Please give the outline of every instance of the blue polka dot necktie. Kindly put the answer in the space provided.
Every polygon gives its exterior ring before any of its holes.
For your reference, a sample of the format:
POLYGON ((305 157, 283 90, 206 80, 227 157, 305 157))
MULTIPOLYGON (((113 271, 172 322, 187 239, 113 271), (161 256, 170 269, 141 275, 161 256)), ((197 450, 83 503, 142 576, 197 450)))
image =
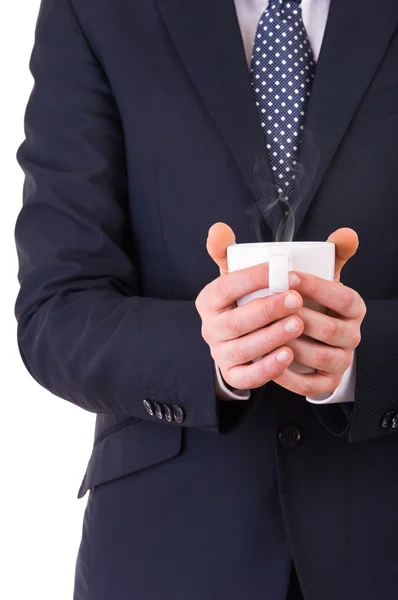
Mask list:
POLYGON ((270 0, 268 7, 261 16, 255 36, 251 67, 251 81, 258 111, 265 136, 275 183, 280 201, 288 201, 294 186, 305 115, 315 71, 315 65, 309 40, 303 22, 300 4, 302 0, 270 0))

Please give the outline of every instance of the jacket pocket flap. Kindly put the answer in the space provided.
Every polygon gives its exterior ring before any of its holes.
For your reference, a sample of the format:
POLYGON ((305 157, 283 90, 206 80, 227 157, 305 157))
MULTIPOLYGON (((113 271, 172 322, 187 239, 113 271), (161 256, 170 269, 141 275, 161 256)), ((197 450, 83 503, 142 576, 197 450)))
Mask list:
POLYGON ((129 424, 105 437, 93 449, 84 478, 78 493, 78 498, 82 498, 89 489, 95 486, 124 476, 167 460, 177 455, 181 449, 182 429, 173 425, 156 424, 145 421, 137 421, 129 424))

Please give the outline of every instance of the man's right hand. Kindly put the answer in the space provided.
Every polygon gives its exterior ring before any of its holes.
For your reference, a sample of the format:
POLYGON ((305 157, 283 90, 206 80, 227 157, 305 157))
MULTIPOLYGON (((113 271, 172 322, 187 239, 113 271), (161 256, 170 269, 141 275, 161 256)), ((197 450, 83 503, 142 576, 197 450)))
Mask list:
POLYGON ((291 291, 253 300, 238 308, 235 301, 245 295, 268 287, 268 264, 266 263, 221 276, 209 284, 201 291, 196 300, 196 307, 202 319, 202 336, 209 346, 211 354, 219 368, 226 383, 234 388, 242 390, 255 389, 278 377, 293 361, 293 351, 286 345, 301 335, 304 328, 303 320, 294 314, 302 308, 303 300, 299 293, 291 291), (250 362, 259 357, 263 357, 255 363, 250 362))

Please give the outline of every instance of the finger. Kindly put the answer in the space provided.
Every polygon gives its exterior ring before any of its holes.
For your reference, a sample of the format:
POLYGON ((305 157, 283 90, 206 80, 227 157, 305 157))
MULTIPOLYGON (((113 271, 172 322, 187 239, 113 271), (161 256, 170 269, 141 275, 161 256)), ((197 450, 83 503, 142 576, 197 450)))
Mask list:
POLYGON ((303 307, 298 314, 304 323, 304 334, 309 337, 334 347, 340 347, 347 350, 356 348, 360 341, 360 331, 356 324, 351 322, 340 319, 303 307))
POLYGON ((207 250, 210 256, 218 266, 220 270, 220 274, 224 275, 228 273, 227 255, 227 246, 235 244, 235 235, 232 229, 224 223, 216 223, 209 230, 206 244, 207 250))
POLYGON ((322 344, 308 338, 302 337, 302 338, 294 340, 289 344, 294 353, 296 361, 314 369, 322 374, 332 374, 343 373, 349 367, 351 360, 351 353, 341 349, 322 344))
POLYGON ((218 355, 214 357, 217 363, 225 365, 229 368, 249 362, 272 352, 277 348, 288 344, 303 333, 303 323, 300 318, 292 317, 287 318, 257 330, 249 334, 226 342, 220 345, 218 355))
POLYGON ((230 368, 224 376, 229 384, 233 387, 239 389, 255 389, 261 387, 266 383, 280 376, 283 372, 292 362, 294 357, 291 349, 285 346, 278 349, 257 361, 248 365, 240 365, 230 368))
POLYGON ((294 313, 302 307, 303 301, 300 295, 296 292, 287 292, 253 300, 240 307, 234 308, 229 311, 221 312, 216 318, 212 324, 212 333, 211 337, 213 343, 235 339, 247 334, 294 313))
POLYGON ((316 373, 312 374, 303 374, 297 373, 291 369, 285 369, 280 375, 272 380, 285 389, 299 395, 306 397, 314 397, 319 395, 330 394, 336 390, 340 383, 340 382, 335 376, 316 373))
POLYGON ((348 287, 315 276, 307 273, 298 272, 290 276, 290 287, 298 291, 303 297, 316 302, 334 311, 335 313, 344 317, 354 319, 359 318, 365 314, 365 306, 363 301, 357 292, 348 287), (300 278, 300 283, 296 277, 300 278))
POLYGON ((269 267, 268 263, 263 263, 227 274, 214 280, 204 288, 198 298, 198 302, 197 307, 199 311, 220 311, 225 310, 236 302, 240 298, 246 295, 268 287, 269 267))
POLYGON ((341 228, 330 235, 327 241, 335 243, 335 281, 339 281, 341 270, 348 260, 354 256, 358 248, 359 244, 358 236, 354 230, 347 228, 341 228))

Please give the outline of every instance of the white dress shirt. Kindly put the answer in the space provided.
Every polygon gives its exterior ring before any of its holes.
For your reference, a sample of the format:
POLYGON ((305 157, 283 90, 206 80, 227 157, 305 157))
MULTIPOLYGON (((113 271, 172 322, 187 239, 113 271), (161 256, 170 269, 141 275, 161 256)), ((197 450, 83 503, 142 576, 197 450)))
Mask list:
MULTIPOLYGON (((238 20, 248 65, 250 69, 254 39, 258 23, 262 14, 269 4, 268 0, 234 0, 238 20)), ((321 47, 329 10, 330 0, 302 0, 301 4, 303 20, 311 45, 315 61, 318 59, 321 47)), ((355 401, 356 368, 355 357, 352 365, 345 373, 340 385, 334 393, 311 398, 307 397, 308 402, 323 404, 355 401)), ((250 391, 243 390, 233 390, 225 384, 218 367, 215 364, 215 372, 217 393, 220 398, 227 399, 247 400, 250 396, 250 391)))

